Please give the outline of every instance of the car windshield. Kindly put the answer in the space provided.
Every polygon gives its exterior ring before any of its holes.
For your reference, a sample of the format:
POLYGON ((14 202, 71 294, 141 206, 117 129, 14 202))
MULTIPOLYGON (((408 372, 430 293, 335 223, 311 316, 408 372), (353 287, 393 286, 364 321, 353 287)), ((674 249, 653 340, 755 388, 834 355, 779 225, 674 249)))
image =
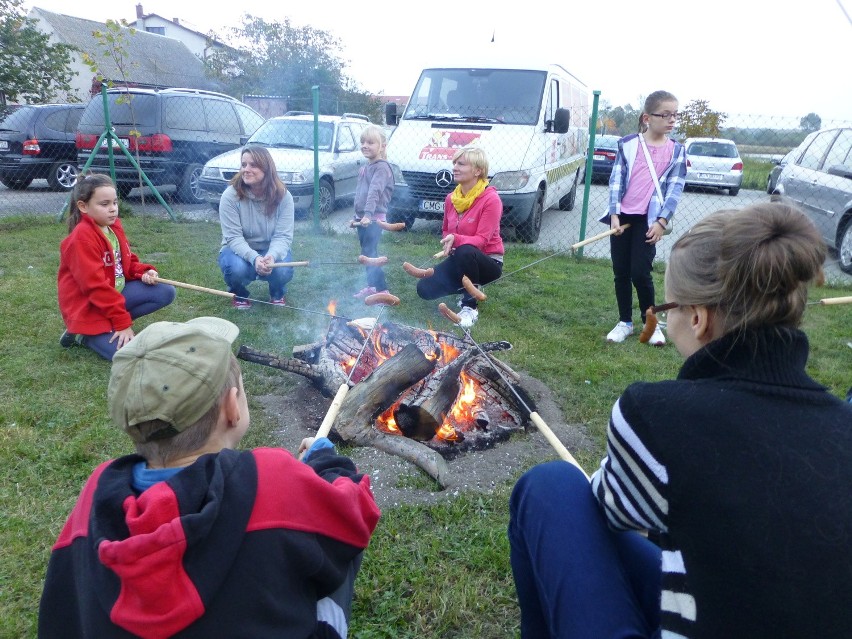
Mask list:
POLYGON ((687 151, 688 155, 694 155, 721 158, 734 158, 738 157, 737 147, 732 144, 713 142, 695 142, 690 145, 687 151))
POLYGON ((422 119, 492 121, 513 124, 535 124, 538 119, 546 75, 545 71, 493 69, 425 69, 416 86, 404 115, 404 119, 422 119))
MULTIPOLYGON (((153 95, 145 94, 124 93, 118 94, 108 94, 111 124, 119 126, 157 126, 157 111, 159 104, 157 97, 153 95)), ((91 101, 87 106, 81 119, 80 126, 102 125, 104 121, 103 108, 103 100, 97 99, 91 101)))
POLYGON ((610 136, 607 135, 596 138, 595 143, 595 148, 610 149, 617 149, 617 144, 620 137, 614 136, 610 136))
MULTIPOLYGON (((289 148, 314 149, 314 124, 311 120, 273 119, 264 123, 249 139, 249 143, 259 144, 277 148, 289 148)), ((331 150, 334 132, 334 124, 329 122, 319 122, 318 137, 318 150, 327 151, 331 150)))

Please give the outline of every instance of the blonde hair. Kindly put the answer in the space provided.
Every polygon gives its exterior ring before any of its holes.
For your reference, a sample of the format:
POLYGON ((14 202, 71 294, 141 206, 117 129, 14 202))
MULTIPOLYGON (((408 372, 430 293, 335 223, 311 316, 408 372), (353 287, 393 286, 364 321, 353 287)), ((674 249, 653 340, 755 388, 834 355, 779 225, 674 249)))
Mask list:
MULTIPOLYGON (((150 462, 164 465, 170 461, 190 454, 202 448, 210 437, 217 423, 221 406, 231 388, 240 388, 241 368, 235 356, 231 354, 228 373, 218 398, 214 404, 196 423, 185 430, 171 437, 156 439, 142 443, 136 442, 136 452, 150 462)), ((139 432, 143 439, 154 433, 163 429, 167 424, 160 420, 152 420, 134 426, 139 432)))
POLYGON ((638 132, 642 133, 647 130, 648 126, 645 120, 645 116, 655 112, 663 102, 670 101, 678 102, 677 98, 671 93, 663 90, 659 90, 650 94, 646 99, 644 103, 643 109, 639 117, 638 132))
POLYGON ((478 147, 464 147, 453 153, 452 162, 455 163, 457 159, 464 157, 473 167, 481 170, 482 174, 479 178, 484 179, 488 178, 489 163, 485 151, 478 147))
POLYGON ((802 211, 788 202, 776 200, 751 205, 740 210, 721 210, 700 221, 676 241, 672 249, 666 273, 667 290, 673 301, 681 305, 700 305, 716 309, 724 334, 756 327, 777 327, 794 328, 800 325, 807 301, 807 288, 812 283, 822 281, 822 268, 827 251, 818 230, 802 211))
MULTIPOLYGON (((244 148, 240 155, 241 161, 243 156, 248 154, 260 170, 264 173, 264 177, 260 184, 259 197, 266 200, 266 215, 271 217, 275 215, 278 207, 283 199, 286 192, 286 187, 279 177, 274 161, 266 148, 258 145, 252 145, 244 148)), ((247 190, 242 178, 242 167, 229 182, 235 189, 240 200, 245 199, 247 190)))
POLYGON ((386 149, 387 141, 387 136, 383 128, 375 124, 371 124, 363 129, 360 138, 361 143, 368 141, 379 142, 381 146, 379 157, 385 160, 387 159, 386 149))

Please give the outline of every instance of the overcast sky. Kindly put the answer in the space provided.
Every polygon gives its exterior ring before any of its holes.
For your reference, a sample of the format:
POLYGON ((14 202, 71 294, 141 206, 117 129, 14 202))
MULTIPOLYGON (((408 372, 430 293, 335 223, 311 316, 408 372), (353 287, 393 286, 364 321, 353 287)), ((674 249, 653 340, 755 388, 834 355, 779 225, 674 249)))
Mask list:
MULTIPOLYGON (((675 93, 683 105, 694 99, 706 99, 715 111, 753 116, 752 126, 778 127, 795 123, 808 112, 817 112, 825 125, 833 121, 852 121, 852 75, 848 69, 852 54, 852 0, 714 0, 706 3, 689 0, 628 0, 570 1, 476 0, 465 3, 405 3, 328 0, 308 2, 239 2, 142 0, 144 11, 176 19, 198 31, 225 33, 228 27, 237 26, 244 11, 273 21, 289 17, 293 24, 326 30, 342 41, 348 74, 366 91, 391 95, 409 95, 422 67, 449 61, 467 66, 466 58, 490 53, 492 33, 497 44, 523 59, 558 62, 614 106, 628 103, 638 106, 639 97, 661 88, 675 93), (402 6, 406 16, 390 10, 402 6)), ((135 19, 135 3, 97 0, 70 3, 66 0, 30 0, 26 5, 96 20, 135 19)))

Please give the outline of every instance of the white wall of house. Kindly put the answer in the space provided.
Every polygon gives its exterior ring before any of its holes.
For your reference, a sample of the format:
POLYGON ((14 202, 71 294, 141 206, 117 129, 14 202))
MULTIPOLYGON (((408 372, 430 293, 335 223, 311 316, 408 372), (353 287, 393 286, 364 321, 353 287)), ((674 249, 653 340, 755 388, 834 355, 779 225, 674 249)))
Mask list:
POLYGON ((181 41, 200 59, 204 60, 215 47, 210 45, 207 38, 198 32, 186 28, 179 24, 178 19, 170 20, 153 14, 136 19, 135 28, 140 31, 146 31, 181 41))
MULTIPOLYGON (((92 82, 95 75, 89 66, 84 63, 79 53, 71 53, 70 68, 75 74, 70 82, 71 90, 64 94, 58 95, 56 101, 58 102, 79 101, 84 103, 89 101, 92 82)), ((57 36, 52 25, 41 16, 37 10, 29 12, 28 16, 38 22, 37 29, 45 34, 49 35, 49 43, 54 44, 63 43, 62 39, 57 36)))

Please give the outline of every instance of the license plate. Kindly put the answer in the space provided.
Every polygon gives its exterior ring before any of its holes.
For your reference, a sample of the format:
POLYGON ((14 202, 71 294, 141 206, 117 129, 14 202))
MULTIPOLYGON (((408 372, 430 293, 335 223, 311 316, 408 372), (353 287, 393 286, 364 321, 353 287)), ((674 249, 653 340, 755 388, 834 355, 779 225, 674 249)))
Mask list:
POLYGON ((721 180, 723 176, 718 174, 710 173, 698 173, 698 179, 717 180, 721 180))
POLYGON ((444 201, 422 200, 420 203, 419 210, 423 212, 443 212, 444 208, 444 201))
POLYGON ((606 156, 598 154, 595 154, 593 157, 594 160, 602 161, 606 160, 606 156))
POLYGON ((0 150, 5 151, 9 150, 8 149, 8 142, 6 141, 0 141, 0 150))
MULTIPOLYGON (((112 140, 112 148, 119 148, 119 142, 122 146, 127 147, 128 145, 128 141, 119 137, 117 141, 114 137, 112 140)), ((101 145, 102 149, 107 147, 107 141, 106 139, 102 141, 101 145)))

